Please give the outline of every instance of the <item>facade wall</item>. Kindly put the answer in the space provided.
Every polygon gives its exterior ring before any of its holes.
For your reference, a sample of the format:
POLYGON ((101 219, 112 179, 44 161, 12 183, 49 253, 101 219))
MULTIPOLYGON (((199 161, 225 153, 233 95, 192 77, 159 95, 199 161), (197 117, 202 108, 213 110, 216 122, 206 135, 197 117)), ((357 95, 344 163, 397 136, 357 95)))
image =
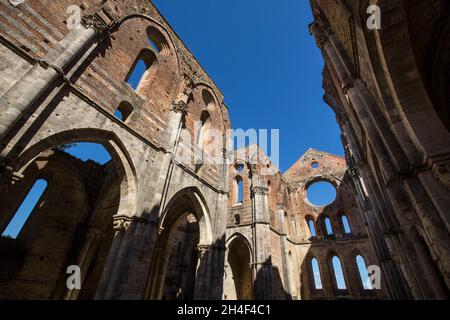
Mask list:
MULTIPOLYGON (((256 145, 235 152, 235 163, 231 165, 229 181, 233 182, 237 176, 243 177, 244 198, 242 203, 251 202, 247 206, 229 201, 228 205, 227 232, 227 253, 230 249, 228 243, 238 235, 248 240, 253 258, 253 281, 261 286, 254 286, 254 296, 272 299, 371 299, 387 298, 385 280, 381 274, 381 288, 376 290, 364 289, 356 261, 358 255, 363 257, 367 267, 373 265, 378 266, 379 262, 367 233, 361 210, 356 200, 356 190, 347 168, 345 159, 323 152, 311 149, 306 153, 288 170, 283 174, 276 169, 272 171, 263 170, 275 166, 256 145), (326 181, 332 183, 336 189, 336 199, 328 206, 316 206, 310 203, 307 196, 307 188, 316 181, 326 181), (343 268, 346 290, 338 290, 334 276, 331 259, 334 255, 340 258, 343 268), (322 283, 322 289, 315 289, 312 277, 311 258, 318 258, 322 283), (330 217, 334 234, 330 236, 325 233, 324 217, 330 217), (345 214, 349 221, 351 233, 344 232, 341 216, 345 214), (307 223, 310 218, 316 226, 317 236, 312 236, 307 223), (236 163, 243 165, 242 171, 236 172, 236 163), (318 164, 317 168, 312 167, 313 163, 318 164), (258 260, 264 267, 258 265, 258 260), (240 219, 235 219, 238 214, 240 219)), ((226 286, 223 294, 232 298, 233 287, 226 286)), ((230 195, 234 192, 237 185, 230 184, 230 195)))
POLYGON ((256 145, 235 152, 233 162, 227 164, 226 131, 232 127, 223 94, 149 0, 117 1, 27 1, 15 7, 6 0, 0 0, 0 232, 4 231, 27 192, 37 179, 45 178, 49 186, 17 239, 0 238, 0 298, 7 299, 251 299, 306 299, 447 298, 449 285, 449 165, 450 143, 448 113, 448 38, 450 7, 444 0, 424 8, 421 1, 377 1, 383 13, 383 27, 380 31, 366 29, 368 0, 311 1, 314 18, 310 28, 325 58, 324 79, 325 100, 336 113, 346 153, 344 158, 311 149, 283 174, 256 145), (103 166, 73 158, 60 150, 60 146, 78 142, 94 142, 104 146, 113 160, 103 166), (337 190, 335 202, 323 207, 313 206, 307 199, 307 188, 316 181, 329 181, 337 190), (364 256, 366 265, 381 266, 381 290, 364 290, 355 262, 356 255, 364 256), (70 290, 65 285, 68 265, 81 267, 82 290, 70 290), (342 264, 346 289, 337 289, 331 258, 338 255, 342 264), (133 69, 141 58, 147 68, 135 90, 128 82, 133 69), (79 6, 82 19, 78 28, 68 28, 73 18, 67 10, 70 5, 79 6), (318 259, 323 288, 314 288, 311 259, 318 259), (118 107, 128 105, 129 117, 121 120, 114 115, 118 107), (325 233, 324 218, 330 217, 334 232, 331 236, 325 233), (342 213, 349 219, 351 233, 343 233, 342 213), (242 180, 242 202, 238 200, 236 177, 242 180), (188 260, 177 260, 178 247, 189 254, 188 260), (312 237, 307 219, 314 221, 317 235, 312 237), (187 264, 186 277, 176 278, 187 264), (211 156, 220 161, 209 164, 211 156))
POLYGON ((358 201, 382 267, 391 298, 440 299, 448 297, 449 200, 448 170, 449 158, 448 104, 444 108, 448 90, 442 88, 442 80, 449 77, 445 70, 448 65, 448 49, 440 44, 448 41, 448 5, 441 1, 433 1, 432 5, 417 1, 398 1, 377 1, 383 23, 379 29, 369 29, 366 24, 369 1, 311 1, 315 20, 310 28, 325 59, 324 80, 325 100, 335 112, 342 131, 342 137, 351 176, 358 191, 358 201), (342 29, 348 29, 353 50, 349 50, 348 38, 342 37, 342 29), (342 4, 346 4, 346 10, 342 11, 342 4))
MULTIPOLYGON (((158 243, 168 244, 166 232, 159 234, 160 227, 170 230, 183 209, 189 208, 199 222, 198 240, 194 248, 199 259, 194 298, 220 298, 222 293, 222 274, 212 266, 223 264, 226 216, 228 166, 175 161, 174 153, 184 148, 184 132, 188 132, 193 142, 186 152, 195 152, 196 126, 205 110, 210 114, 210 127, 218 129, 224 140, 225 130, 230 127, 229 116, 220 91, 150 1, 28 1, 16 7, 1 0, 0 36, 2 112, 0 116, 1 164, 1 191, 6 194, 17 193, 17 197, 6 197, 4 207, 13 206, 21 194, 15 190, 26 181, 34 179, 28 168, 43 154, 61 145, 76 142, 95 142, 103 145, 113 158, 109 166, 117 178, 116 191, 104 190, 97 208, 91 204, 79 212, 78 220, 83 220, 82 211, 86 215, 98 214, 108 218, 111 223, 88 221, 86 230, 103 227, 101 238, 110 237, 110 243, 104 248, 99 240, 86 237, 86 246, 81 248, 80 258, 85 290, 74 292, 58 288, 61 294, 29 291, 29 295, 18 287, 4 293, 3 298, 87 298, 108 299, 159 297, 160 281, 167 269, 156 258, 162 249, 158 243), (131 71, 143 52, 151 63, 135 91, 127 82, 131 71), (81 7, 82 23, 75 29, 68 28, 72 18, 66 10, 71 4, 81 7), (123 101, 132 106, 132 113, 123 122, 113 115, 123 101), (107 210, 107 201, 116 201, 118 205, 107 210), (107 253, 95 263, 99 250, 107 253)), ((58 279, 67 278, 65 260, 54 275, 58 279)), ((2 232, 12 217, 2 212, 0 223, 2 232)), ((223 159, 221 139, 210 141, 221 152, 214 155, 223 159)), ((28 239, 18 237, 11 246, 27 245, 28 239)), ((66 221, 64 227, 75 228, 76 224, 66 221)), ((38 270, 43 262, 37 261, 32 268, 38 270)), ((48 227, 35 225, 36 233, 48 227)), ((69 247, 72 241, 68 240, 61 252, 69 247)), ((55 206, 64 199, 55 197, 55 206)))
MULTIPOLYGON (((95 214, 95 208, 99 202, 108 174, 107 168, 103 168, 94 163, 86 164, 60 151, 51 151, 43 154, 30 164, 24 173, 24 178, 1 196, 2 215, 13 216, 15 212, 34 184, 38 179, 45 180, 47 184, 46 188, 16 240, 9 237, 0 238, 2 250, 2 259, 1 294, 2 298, 15 297, 22 300, 32 296, 38 299, 60 299, 64 297, 61 287, 65 285, 65 281, 61 276, 65 271, 66 264, 77 264, 76 259, 87 232, 86 227, 91 220, 100 220, 100 216, 95 214)), ((111 235, 104 235, 95 258, 99 265, 104 254, 100 247, 110 241, 111 235)), ((98 282, 98 275, 87 280, 83 296, 88 297, 89 286, 98 282)), ((102 221, 104 231, 111 227, 112 218, 108 221, 102 221)), ((110 177, 109 182, 114 182, 118 177, 110 177)), ((115 206, 110 201, 109 206, 115 206)))

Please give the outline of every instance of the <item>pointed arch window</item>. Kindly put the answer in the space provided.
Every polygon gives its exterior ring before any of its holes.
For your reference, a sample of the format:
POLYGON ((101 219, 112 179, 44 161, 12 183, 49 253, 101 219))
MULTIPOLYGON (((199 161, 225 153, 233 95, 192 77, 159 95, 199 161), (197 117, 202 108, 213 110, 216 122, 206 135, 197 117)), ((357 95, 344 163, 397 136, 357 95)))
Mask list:
POLYGON ((211 119, 210 115, 208 111, 204 110, 201 115, 200 120, 200 127, 198 128, 197 135, 195 153, 195 160, 197 166, 201 166, 206 159, 204 158, 210 154, 204 152, 208 151, 210 152, 213 150, 207 150, 208 145, 211 143, 211 139, 210 135, 211 131, 211 119))
POLYGON ((341 221, 342 227, 344 234, 348 234, 347 235, 352 233, 348 219, 346 215, 344 214, 342 215, 341 216, 341 221))
POLYGON ((16 239, 22 230, 27 221, 37 205, 47 187, 47 181, 43 179, 40 179, 35 182, 25 198, 14 215, 7 227, 2 234, 2 237, 10 237, 16 239))
POLYGON ((360 277, 361 284, 364 290, 373 290, 373 288, 367 271, 367 267, 365 261, 365 260, 361 255, 357 255, 356 258, 355 258, 360 277))
POLYGON ((243 182, 242 177, 238 176, 236 176, 235 181, 235 190, 236 200, 236 204, 242 204, 243 202, 243 182))
POLYGON ((148 49, 142 49, 137 58, 125 80, 135 91, 138 91, 141 86, 151 81, 152 77, 156 71, 155 69, 156 65, 156 55, 152 50, 148 49))
POLYGON ((332 271, 333 269, 335 283, 338 290, 343 290, 347 289, 343 270, 342 266, 341 261, 338 256, 333 256, 331 260, 332 264, 332 271))
POLYGON ((211 127, 211 118, 209 112, 205 111, 203 111, 200 118, 201 126, 198 135, 197 145, 203 150, 208 144, 209 142, 208 132, 211 127))
POLYGON ((326 232, 328 236, 333 236, 334 232, 333 231, 331 220, 329 217, 326 217, 324 221, 325 225, 326 232))
POLYGON ((314 257, 315 258, 312 258, 310 262, 311 264, 312 277, 313 283, 313 288, 316 290, 322 290, 323 288, 321 277, 320 269, 318 259, 314 257))
POLYGON ((310 216, 308 219, 307 217, 307 222, 309 229, 311 237, 317 237, 317 235, 314 221, 310 216))
POLYGON ((151 26, 149 27, 148 27, 146 31, 147 31, 148 40, 151 47, 157 52, 162 55, 166 55, 166 56, 170 54, 170 48, 168 43, 166 39, 162 34, 156 27, 152 26, 151 26))
POLYGON ((235 164, 235 170, 237 173, 241 173, 244 170, 245 166, 243 163, 239 163, 239 162, 235 164))
POLYGON ((205 88, 202 92, 202 96, 204 104, 207 108, 215 105, 214 99, 213 95, 207 90, 205 88))

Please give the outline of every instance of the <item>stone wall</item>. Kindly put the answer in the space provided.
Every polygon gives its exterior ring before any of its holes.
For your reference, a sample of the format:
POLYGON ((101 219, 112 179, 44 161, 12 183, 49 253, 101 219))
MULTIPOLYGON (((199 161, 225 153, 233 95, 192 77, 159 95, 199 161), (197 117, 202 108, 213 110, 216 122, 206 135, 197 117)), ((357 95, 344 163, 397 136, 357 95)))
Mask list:
MULTIPOLYGON (((105 190, 96 209, 92 204, 79 212, 79 219, 97 212, 111 223, 89 221, 83 230, 103 228, 110 241, 105 247, 98 239, 87 238, 79 260, 84 282, 81 292, 59 288, 59 295, 14 289, 5 294, 5 298, 46 298, 50 297, 111 299, 160 297, 160 293, 152 290, 161 287, 160 279, 164 280, 165 266, 156 261, 162 243, 166 244, 167 231, 160 233, 161 228, 169 230, 181 213, 180 208, 189 206, 199 223, 198 239, 199 263, 195 292, 195 298, 221 298, 223 274, 211 271, 222 264, 226 219, 228 167, 224 165, 176 161, 175 153, 185 147, 185 132, 189 132, 191 140, 187 151, 194 151, 198 134, 195 124, 201 121, 205 111, 210 116, 209 127, 218 129, 224 138, 205 142, 216 145, 218 159, 223 158, 223 143, 226 129, 231 127, 228 112, 223 102, 223 95, 150 1, 27 1, 15 7, 1 0, 0 37, 1 74, 0 91, 3 110, 0 114, 0 133, 1 191, 10 194, 24 181, 34 180, 28 169, 43 154, 61 145, 76 142, 95 142, 103 145, 111 155, 111 171, 119 179, 114 190, 105 190), (139 57, 149 63, 139 85, 134 91, 127 81, 139 57), (72 18, 67 9, 76 4, 81 10, 81 24, 75 29, 69 27, 72 18), (130 116, 122 121, 113 114, 124 101, 132 108, 130 116), (116 201, 116 206, 108 209, 107 201, 116 201), (107 252, 96 263, 98 252, 107 252)), ((65 261, 52 276, 64 283, 65 261)), ((0 225, 2 232, 12 217, 1 213, 0 225)), ((22 196, 17 191, 17 197, 7 197, 8 206, 22 196)), ((68 169, 60 172, 61 177, 70 175, 68 169)), ((54 197, 55 206, 65 199, 54 197)), ((32 264, 35 269, 42 267, 40 261, 32 264)))
POLYGON ((428 3, 421 1, 377 1, 382 24, 379 29, 368 28, 366 23, 369 17, 367 11, 370 1, 345 1, 347 11, 341 11, 343 1, 327 2, 312 0, 311 4, 314 16, 310 29, 325 59, 324 78, 325 100, 335 112, 341 130, 350 174, 358 194, 357 202, 362 210, 368 233, 373 243, 384 274, 390 298, 441 299, 448 298, 449 286, 449 213, 450 203, 448 177, 450 135, 448 129, 448 113, 443 106, 448 99, 448 90, 442 89, 449 60, 448 41, 449 7, 447 2, 435 1, 428 3), (342 37, 342 30, 349 30, 346 37, 342 37))
MULTIPOLYGON (((254 288, 254 296, 273 299, 365 299, 386 298, 385 281, 382 275, 382 287, 376 290, 364 289, 355 258, 359 255, 363 257, 367 266, 374 265, 378 266, 379 262, 367 233, 361 211, 356 199, 356 190, 347 168, 345 159, 337 156, 311 149, 307 152, 288 170, 283 175, 256 145, 235 152, 235 161, 230 168, 230 194, 234 194, 237 185, 232 183, 238 176, 243 178, 243 205, 229 200, 226 238, 227 248, 226 255, 233 253, 233 248, 229 246, 237 238, 246 239, 250 253, 253 258, 252 266, 241 266, 252 270, 254 283, 263 282, 254 288), (336 189, 336 199, 328 206, 316 206, 311 204, 307 197, 307 188, 316 181, 327 181, 333 184, 336 189), (344 277, 347 289, 338 291, 334 278, 331 259, 335 255, 340 258, 344 271, 344 277), (311 258, 318 258, 323 289, 316 290, 313 283, 311 265, 311 258), (330 236, 325 233, 324 217, 330 217, 334 233, 330 236), (343 214, 348 218, 351 230, 350 234, 344 231, 341 218, 343 214), (312 236, 308 224, 309 218, 316 225, 317 236, 312 236), (275 171, 264 171, 272 166, 275 171), (316 169, 312 167, 313 163, 318 165, 316 169)), ((231 282, 225 279, 224 296, 233 297, 234 288, 231 282)), ((226 277, 232 276, 232 267, 226 263, 226 277)))

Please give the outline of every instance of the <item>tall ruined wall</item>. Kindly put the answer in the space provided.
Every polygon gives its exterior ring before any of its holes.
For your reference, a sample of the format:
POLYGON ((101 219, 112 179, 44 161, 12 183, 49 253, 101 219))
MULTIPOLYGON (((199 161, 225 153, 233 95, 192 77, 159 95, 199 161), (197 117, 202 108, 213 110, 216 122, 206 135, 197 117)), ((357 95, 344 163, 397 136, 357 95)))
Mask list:
POLYGON ((384 297, 384 290, 370 290, 364 289, 359 273, 356 261, 358 255, 362 256, 366 265, 379 265, 379 263, 365 229, 364 221, 356 201, 356 191, 348 172, 346 163, 344 158, 311 149, 283 175, 290 186, 297 233, 292 237, 292 244, 289 248, 294 251, 298 263, 297 267, 301 270, 301 297, 308 299, 358 297, 379 298, 384 297), (308 198, 308 188, 315 183, 321 181, 331 183, 336 190, 336 198, 331 203, 324 206, 313 205, 308 198), (331 260, 333 256, 339 257, 342 266, 346 289, 338 289, 331 260), (318 260, 322 285, 321 289, 315 288, 313 277, 311 277, 312 270, 311 261, 314 257, 318 260), (347 218, 349 230, 345 230, 343 222, 343 216, 347 218), (326 218, 330 219, 331 235, 325 223, 326 218), (312 223, 316 235, 314 236, 310 227, 312 223))
MULTIPOLYGON (((380 265, 366 231, 361 212, 356 200, 356 191, 347 169, 346 162, 344 158, 311 149, 306 153, 283 175, 256 145, 235 152, 236 162, 230 166, 230 195, 228 210, 226 241, 227 245, 226 257, 233 254, 233 243, 244 240, 247 244, 244 249, 249 251, 252 258, 252 266, 240 266, 252 271, 254 282, 262 281, 262 287, 254 287, 254 296, 261 296, 260 290, 266 290, 272 299, 293 299, 382 298, 386 297, 384 282, 381 290, 365 289, 357 265, 356 258, 359 254, 363 258, 366 265, 380 265), (307 197, 307 188, 316 181, 329 181, 336 189, 336 199, 328 206, 316 206, 311 204, 307 197), (343 267, 346 289, 338 290, 331 260, 333 256, 338 256, 343 267), (319 260, 322 288, 318 289, 314 288, 314 284, 311 261, 314 257, 319 260), (258 261, 265 263, 270 271, 267 279, 257 267, 258 261), (325 229, 325 217, 331 218, 333 234, 328 236, 325 229), (237 178, 242 180, 242 202, 237 201, 237 178), (343 214, 349 219, 350 232, 345 232, 342 222, 343 214), (316 231, 314 237, 308 225, 309 220, 313 221, 316 231), (273 172, 264 170, 273 167, 273 172), (319 166, 313 168, 313 163, 319 166)), ((225 278, 224 297, 234 297, 233 290, 239 290, 240 283, 234 283, 225 278)), ((225 266, 229 279, 233 274, 233 266, 225 259, 225 266)))
POLYGON ((349 1, 329 1, 311 0, 314 17, 310 30, 322 52, 325 62, 323 76, 324 80, 325 100, 335 112, 342 132, 342 138, 351 175, 358 193, 358 201, 368 227, 368 231, 380 260, 390 298, 440 299, 449 297, 449 246, 450 240, 449 223, 450 191, 448 181, 448 170, 450 155, 450 139, 448 115, 448 89, 443 89, 448 79, 449 52, 448 43, 450 21, 449 17, 450 7, 447 1, 377 1, 370 14, 366 13, 372 1, 359 0, 349 1), (369 24, 376 16, 375 11, 381 20, 376 24, 369 24))
MULTIPOLYGON (((116 176, 108 177, 107 165, 101 166, 91 162, 86 163, 57 150, 44 153, 31 164, 24 173, 24 178, 10 189, 1 193, 0 204, 2 211, 2 216, 12 216, 37 180, 44 180, 47 186, 45 190, 20 233, 18 240, 8 237, 0 237, 1 257, 0 296, 4 299, 27 299, 31 297, 38 299, 61 299, 65 280, 60 276, 65 273, 66 264, 77 264, 74 258, 80 249, 81 240, 88 231, 84 228, 94 219, 100 220, 99 216, 93 216, 93 211, 100 201, 100 197, 105 182, 118 185, 116 176)), ((99 279, 98 274, 87 280, 81 296, 93 299, 93 293, 89 292, 90 286, 95 286, 99 279)), ((112 213, 109 212, 111 219, 101 222, 106 233, 112 222, 112 213)), ((107 252, 100 250, 96 259, 104 259, 107 252)), ((110 211, 114 210, 115 202, 111 200, 108 204, 110 211)), ((111 241, 110 234, 102 240, 106 244, 111 241)))
MULTIPOLYGON (((71 255, 71 259, 79 262, 82 272, 87 272, 85 280, 86 292, 61 288, 61 296, 71 299, 93 297, 107 299, 136 298, 161 298, 160 293, 164 291, 164 268, 160 269, 163 260, 170 258, 160 254, 170 244, 166 241, 183 206, 190 209, 199 223, 195 251, 202 266, 197 273, 195 298, 219 298, 222 291, 222 274, 217 272, 211 277, 211 268, 222 265, 227 201, 228 167, 222 161, 210 163, 203 161, 211 152, 219 160, 224 158, 223 147, 225 132, 231 126, 223 95, 176 34, 150 1, 26 1, 16 7, 5 0, 0 2, 0 95, 2 107, 0 114, 0 189, 7 194, 13 193, 17 185, 34 178, 28 169, 35 159, 47 151, 64 144, 76 142, 90 142, 102 144, 111 155, 111 171, 120 179, 116 190, 102 189, 98 207, 87 207, 85 214, 101 216, 112 223, 88 221, 80 242, 80 251, 71 255), (218 130, 218 139, 202 135, 199 127, 218 130), (133 75, 139 64, 146 66, 137 86, 133 75), (78 7, 82 23, 75 28, 71 26, 78 7), (103 249, 101 240, 111 236, 115 239, 103 249), (181 156, 195 153, 200 154, 197 164, 191 155, 187 160, 181 156), (98 251, 103 250, 107 253, 95 264, 98 251), (100 230, 98 237, 92 237, 88 230, 100 230), (112 211, 107 210, 109 201, 116 201, 112 211), (162 227, 167 231, 158 234, 162 227)), ((68 261, 60 257, 61 268, 55 276, 64 278, 68 261)), ((0 231, 5 229, 12 216, 1 214, 0 231)), ((50 229, 40 225, 39 232, 50 235, 50 229)), ((29 298, 42 296, 30 290, 29 298)), ((70 175, 61 167, 60 176, 70 175)), ((16 242, 27 241, 19 236, 16 242)), ((38 269, 41 262, 36 262, 34 268, 38 269)), ((9 297, 19 297, 19 292, 9 297)))

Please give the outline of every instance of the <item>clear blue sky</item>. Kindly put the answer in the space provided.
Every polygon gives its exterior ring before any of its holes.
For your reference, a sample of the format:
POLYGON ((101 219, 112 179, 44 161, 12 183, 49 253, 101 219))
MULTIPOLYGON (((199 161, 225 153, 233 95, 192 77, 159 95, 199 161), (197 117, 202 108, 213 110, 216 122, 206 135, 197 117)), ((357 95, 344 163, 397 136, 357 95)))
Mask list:
POLYGON ((322 77, 323 59, 307 27, 313 20, 308 0, 197 0, 193 1, 177 0, 154 0, 153 2, 225 95, 225 101, 229 108, 233 127, 245 129, 251 128, 280 129, 280 170, 284 172, 310 147, 336 154, 343 155, 343 150, 340 140, 340 132, 333 112, 323 101, 322 77))

